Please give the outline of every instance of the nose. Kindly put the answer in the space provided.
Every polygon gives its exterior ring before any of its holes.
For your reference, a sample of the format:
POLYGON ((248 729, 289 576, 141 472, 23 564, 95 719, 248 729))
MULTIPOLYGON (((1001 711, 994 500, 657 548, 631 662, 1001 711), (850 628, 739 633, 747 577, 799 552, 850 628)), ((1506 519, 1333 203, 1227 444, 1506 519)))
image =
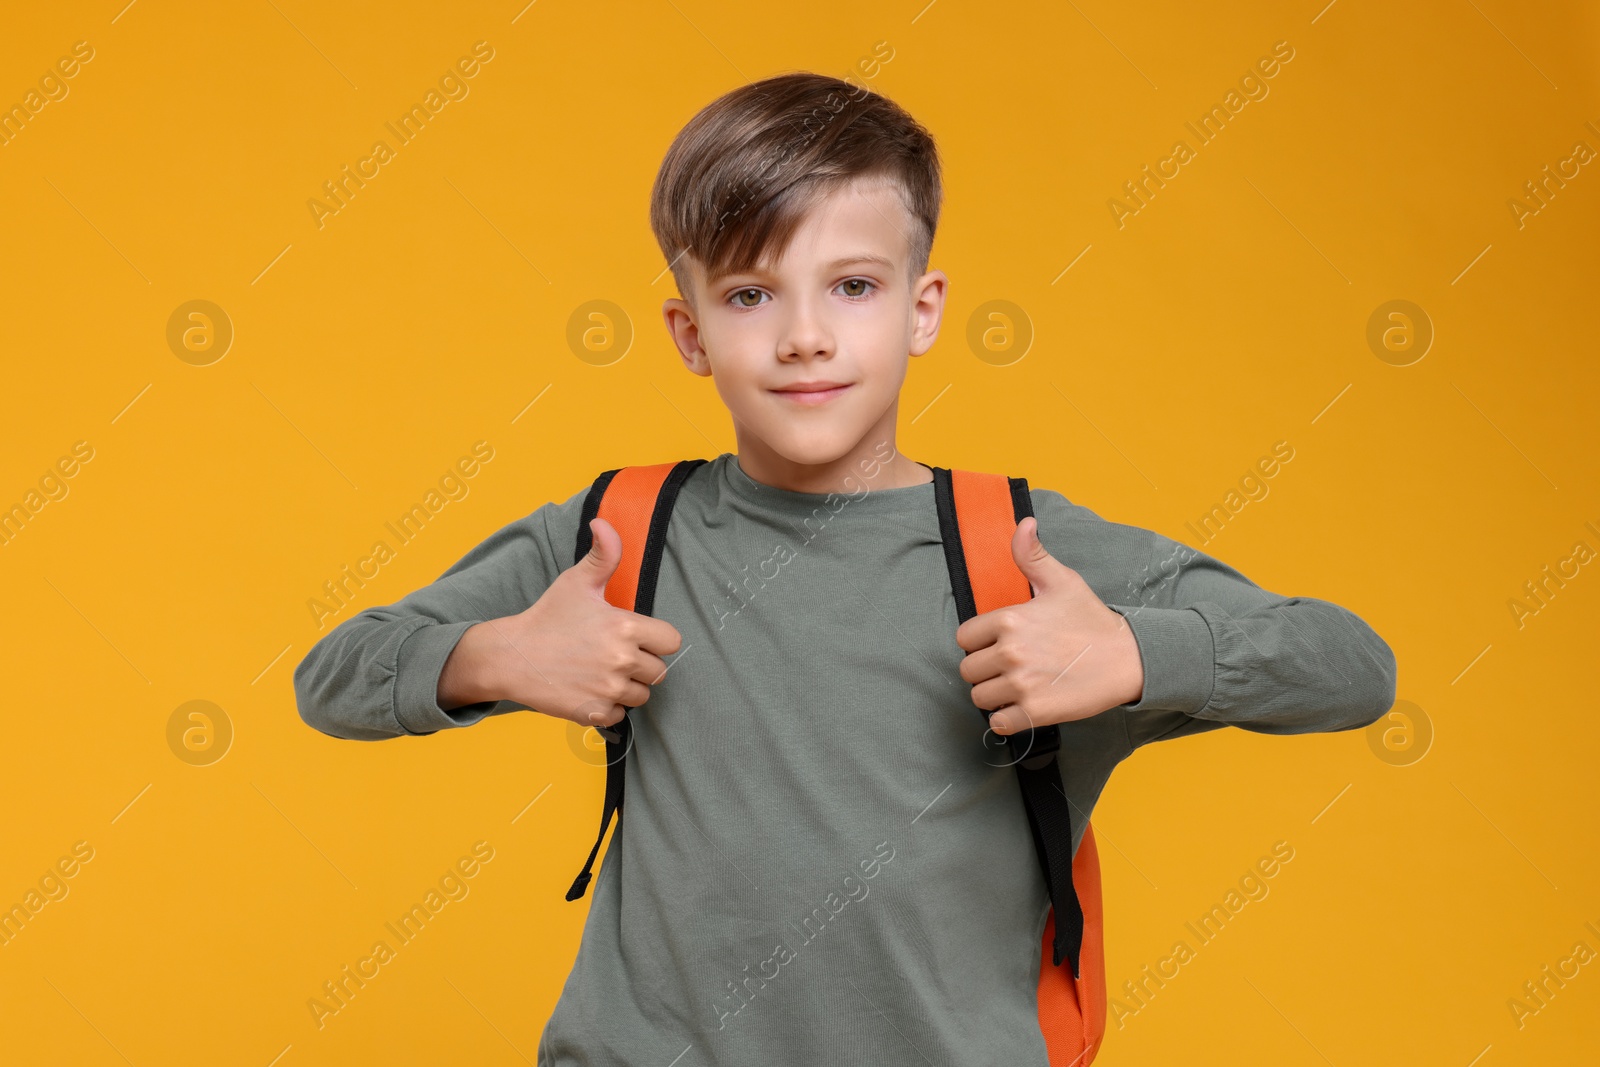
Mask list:
POLYGON ((823 312, 811 298, 801 297, 791 302, 789 315, 784 319, 778 342, 777 357, 783 362, 805 361, 830 358, 835 352, 835 341, 832 329, 823 312))

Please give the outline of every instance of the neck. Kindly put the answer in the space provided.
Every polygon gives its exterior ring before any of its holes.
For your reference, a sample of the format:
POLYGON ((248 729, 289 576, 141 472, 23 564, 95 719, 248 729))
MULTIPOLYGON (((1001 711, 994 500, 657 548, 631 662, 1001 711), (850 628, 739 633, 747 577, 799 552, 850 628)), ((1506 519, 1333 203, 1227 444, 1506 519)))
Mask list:
POLYGON ((900 453, 894 438, 894 412, 891 408, 886 427, 870 432, 845 454, 830 461, 813 464, 795 461, 784 456, 753 435, 740 432, 737 459, 741 470, 754 480, 782 490, 807 493, 857 493, 863 485, 872 490, 905 487, 932 482, 930 469, 900 453))

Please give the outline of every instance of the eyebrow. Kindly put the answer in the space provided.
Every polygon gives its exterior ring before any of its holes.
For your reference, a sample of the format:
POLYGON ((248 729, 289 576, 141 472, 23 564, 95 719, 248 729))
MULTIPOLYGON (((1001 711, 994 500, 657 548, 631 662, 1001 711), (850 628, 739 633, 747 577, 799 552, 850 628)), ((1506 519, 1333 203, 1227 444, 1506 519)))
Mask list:
POLYGON ((855 263, 875 263, 890 269, 895 267, 894 261, 884 256, 873 253, 858 253, 839 258, 826 265, 826 270, 836 270, 855 263))
MULTIPOLYGON (((823 266, 823 271, 832 272, 854 264, 867 263, 879 265, 892 271, 896 268, 896 263, 890 258, 874 253, 861 252, 851 254, 838 258, 823 266)), ((716 285, 741 274, 762 274, 767 272, 762 268, 754 267, 747 271, 739 272, 725 272, 714 278, 707 279, 707 285, 716 285)))

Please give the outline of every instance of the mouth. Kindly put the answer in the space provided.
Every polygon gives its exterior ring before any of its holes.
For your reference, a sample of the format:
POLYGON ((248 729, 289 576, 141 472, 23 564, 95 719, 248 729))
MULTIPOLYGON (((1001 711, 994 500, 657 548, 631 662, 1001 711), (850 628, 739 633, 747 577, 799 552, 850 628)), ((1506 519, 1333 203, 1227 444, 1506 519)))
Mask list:
POLYGON ((805 405, 821 405, 842 395, 849 389, 853 387, 853 383, 841 383, 829 381, 818 381, 801 383, 769 391, 776 395, 792 402, 805 405))

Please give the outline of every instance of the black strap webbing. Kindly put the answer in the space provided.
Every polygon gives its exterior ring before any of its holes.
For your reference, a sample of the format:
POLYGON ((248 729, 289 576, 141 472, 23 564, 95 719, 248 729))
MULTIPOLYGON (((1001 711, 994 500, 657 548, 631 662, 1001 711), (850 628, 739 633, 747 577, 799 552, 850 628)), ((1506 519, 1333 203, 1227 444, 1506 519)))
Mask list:
MULTIPOLYGON (((591 871, 614 814, 617 820, 617 832, 621 833, 625 778, 625 758, 632 744, 632 726, 627 713, 612 727, 595 727, 606 743, 606 777, 602 815, 596 840, 580 872, 565 895, 565 900, 572 901, 583 897, 592 876, 591 871)), ((655 589, 665 551, 666 535, 677 494, 689 475, 707 461, 703 458, 678 462, 662 484, 653 509, 641 561, 633 611, 638 614, 652 615, 655 589)), ((591 550, 593 537, 588 524, 597 515, 604 495, 618 471, 610 470, 597 477, 584 501, 576 544, 574 566, 591 550)))
MULTIPOLYGON (((1024 805, 1041 870, 1055 916, 1055 934, 1051 952, 1054 965, 1068 960, 1074 978, 1080 978, 1080 956, 1085 920, 1072 877, 1073 839, 1070 809, 1058 768, 1059 726, 1051 725, 1009 734, 1007 741, 1017 772, 1024 805)), ((959 529, 950 469, 933 467, 935 499, 951 584, 961 623, 975 616, 977 609, 959 529)), ((1022 478, 1008 478, 1015 522, 1033 515, 1027 481, 1022 478)), ((992 712, 978 709, 986 721, 992 712)))

